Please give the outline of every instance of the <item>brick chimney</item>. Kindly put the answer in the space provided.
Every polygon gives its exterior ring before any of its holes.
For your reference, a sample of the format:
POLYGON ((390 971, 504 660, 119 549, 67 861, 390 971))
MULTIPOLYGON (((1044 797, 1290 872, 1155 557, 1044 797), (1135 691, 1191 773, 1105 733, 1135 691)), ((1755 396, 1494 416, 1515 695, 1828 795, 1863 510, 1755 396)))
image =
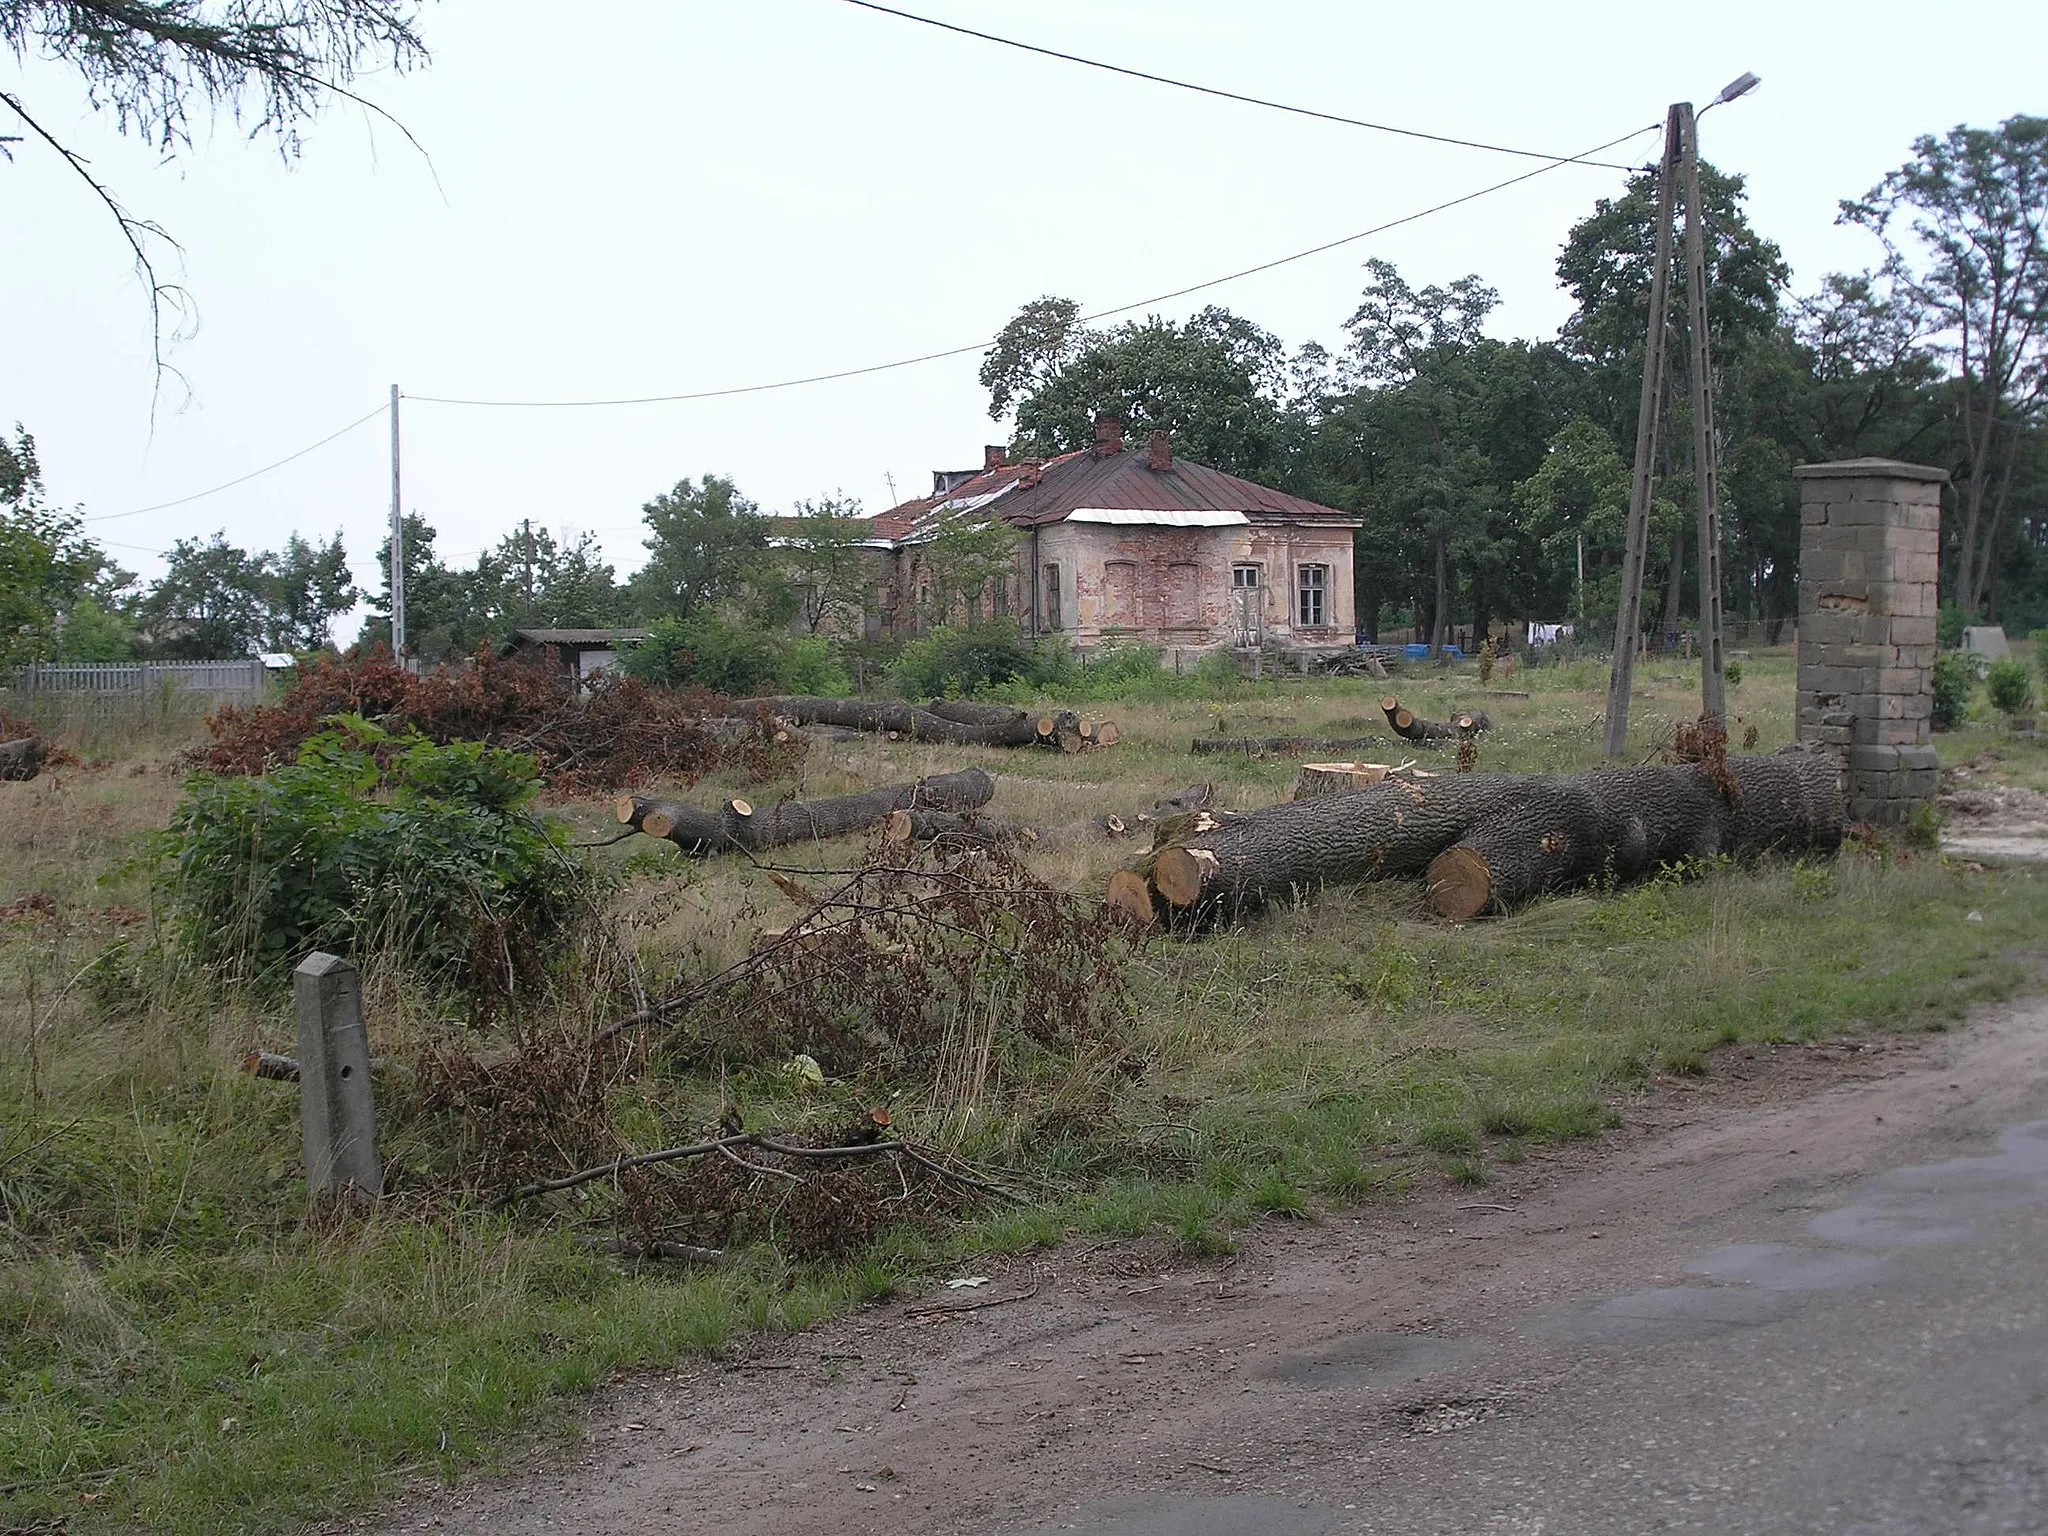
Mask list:
POLYGON ((1005 445, 986 445, 984 451, 984 474, 1007 466, 1007 454, 1005 445))
POLYGON ((1100 412, 1094 418, 1094 455, 1099 458, 1106 458, 1118 455, 1123 451, 1123 421, 1112 413, 1100 412))
POLYGON ((1164 430, 1155 429, 1148 436, 1146 448, 1146 464, 1148 469, 1154 472, 1163 472, 1172 468, 1172 453, 1169 436, 1164 430))

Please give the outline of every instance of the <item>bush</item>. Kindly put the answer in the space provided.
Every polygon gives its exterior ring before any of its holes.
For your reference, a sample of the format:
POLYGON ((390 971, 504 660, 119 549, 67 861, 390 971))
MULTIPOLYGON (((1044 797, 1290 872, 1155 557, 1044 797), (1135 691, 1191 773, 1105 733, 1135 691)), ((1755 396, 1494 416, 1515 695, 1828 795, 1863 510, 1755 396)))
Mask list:
POLYGON ((1974 612, 1965 610, 1953 602, 1942 604, 1938 611, 1937 626, 1937 638, 1941 649, 1955 649, 1961 645, 1965 628, 1976 622, 1979 616, 1974 612))
POLYGON ((1149 683, 1159 680, 1162 674, 1163 651, 1158 646, 1139 644, 1123 644, 1112 642, 1101 648, 1089 661, 1086 668, 1089 685, 1113 692, 1124 685, 1149 683))
POLYGON ((1036 685, 1050 680, 1053 667, 1048 654, 1025 638, 1014 619, 997 619, 967 627, 943 626, 905 644, 895 667, 895 684, 906 697, 921 699, 966 695, 1000 684, 1019 682, 1036 685))
POLYGON ((1991 702, 2002 714, 2011 715, 2023 713, 2033 704, 2032 676, 2026 664, 2017 658, 2008 657, 1992 662, 1987 675, 1988 691, 1991 702))
POLYGON ((195 773, 158 844, 160 883, 185 955, 244 980, 283 971, 316 948, 351 956, 390 955, 432 987, 463 991, 485 1006, 540 980, 585 892, 585 876, 566 851, 566 834, 544 824, 527 810, 540 782, 534 758, 468 741, 437 745, 415 732, 397 736, 359 717, 342 717, 305 743, 295 763, 258 778, 195 773))
POLYGON ((1739 686, 1743 680, 1744 672, 1743 667, 1740 661, 1731 660, 1724 663, 1724 684, 1730 687, 1739 686))
POLYGON ((1955 728, 1962 720, 1975 679, 1973 664, 1965 654, 1958 651, 1946 651, 1938 655, 1932 673, 1932 728, 1943 731, 1955 728))
POLYGON ((684 620, 663 617, 649 626, 649 639, 622 653, 617 666, 630 677, 672 688, 700 688, 732 698, 776 692, 838 696, 851 692, 851 684, 829 641, 817 636, 795 637, 705 612, 684 620))
POLYGON ((2033 648, 2035 666, 2041 671, 2044 677, 2048 677, 2048 629, 2035 629, 2030 636, 2033 648))

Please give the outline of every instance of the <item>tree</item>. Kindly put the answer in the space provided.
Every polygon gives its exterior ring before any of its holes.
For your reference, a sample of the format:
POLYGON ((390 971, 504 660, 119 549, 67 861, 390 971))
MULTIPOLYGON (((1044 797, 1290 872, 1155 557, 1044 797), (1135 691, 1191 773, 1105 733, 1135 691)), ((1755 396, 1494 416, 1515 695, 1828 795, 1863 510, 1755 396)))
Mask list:
POLYGON ((332 620, 352 609, 359 598, 339 532, 325 545, 313 545, 295 533, 291 535, 282 554, 267 558, 268 608, 265 639, 274 651, 295 652, 323 650, 332 644, 332 620))
MULTIPOLYGON (((118 650, 108 631, 107 612, 133 579, 84 535, 80 514, 48 505, 33 437, 18 424, 13 442, 0 435, 0 668, 65 655, 64 634, 82 619, 95 638, 93 651, 118 650)), ((121 654, 68 656, 78 660, 119 660, 121 654)))
POLYGON ((625 618, 626 598, 617 585, 613 567, 603 559, 594 534, 584 533, 568 544, 527 520, 479 557, 475 569, 462 578, 466 628, 480 640, 501 645, 516 630, 526 628, 594 628, 615 625, 625 618))
POLYGON ((708 474, 698 483, 686 478, 644 506, 643 515, 651 534, 645 541, 650 558, 629 584, 632 601, 643 618, 687 617, 703 606, 738 597, 750 576, 757 571, 768 540, 768 520, 759 515, 757 505, 740 493, 730 479, 708 474))
POLYGON ((252 555, 226 542, 224 532, 217 532, 209 542, 180 538, 166 556, 167 572, 151 585, 137 606, 137 615, 154 651, 180 659, 221 659, 253 655, 274 625, 274 588, 269 555, 252 555))
POLYGON ((1479 501, 1470 493, 1484 481, 1467 445, 1459 439, 1457 364, 1482 338, 1482 323, 1498 302, 1498 294, 1473 276, 1415 291, 1390 262, 1375 258, 1366 264, 1371 279, 1346 327, 1352 338, 1348 359, 1352 374, 1367 394, 1380 396, 1354 418, 1354 430, 1376 415, 1394 443, 1404 444, 1407 451, 1382 456, 1377 499, 1383 516, 1387 511, 1426 536, 1434 583, 1430 628, 1432 647, 1444 644, 1450 601, 1452 539, 1470 532, 1479 501), (1385 474, 1398 463, 1401 473, 1385 474))
MULTIPOLYGON (((414 512, 403 516, 407 652, 431 664, 470 654, 483 639, 482 627, 474 621, 465 574, 446 567, 436 552, 437 531, 414 512)), ((380 589, 370 598, 369 613, 357 644, 389 646, 391 633, 390 540, 388 533, 377 549, 380 589)))
MULTIPOLYGON (((0 0, 0 42, 22 63, 31 55, 73 67, 84 80, 86 101, 97 110, 112 112, 118 131, 140 137, 168 159, 191 147, 194 109, 211 120, 223 111, 253 135, 269 134, 287 160, 298 154, 301 126, 332 98, 345 98, 382 113, 348 88, 360 71, 375 67, 401 71, 427 62, 427 51, 414 30, 409 0, 12 0, 0 0)), ((158 277, 151 246, 177 247, 158 225, 132 215, 117 195, 95 175, 86 156, 66 145, 17 91, 0 91, 0 100, 27 129, 26 137, 59 156, 115 219, 148 292, 158 367, 162 369, 162 306, 181 302, 182 290, 158 277)))
POLYGON ((1270 484, 1285 484, 1298 469, 1288 461, 1281 400, 1290 382, 1283 346, 1276 337, 1227 310, 1210 306, 1181 325, 1152 316, 1101 332, 1078 325, 1078 306, 1067 300, 1041 299, 1026 307, 1005 329, 981 370, 995 418, 1015 405, 1015 449, 1044 458, 1092 446, 1094 418, 1105 411, 1119 417, 1134 440, 1163 429, 1174 439, 1177 453, 1206 465, 1270 484))
POLYGON ((920 616, 927 625, 949 622, 957 610, 971 627, 986 617, 1003 615, 1004 582, 1015 571, 1020 534, 1003 522, 962 519, 943 525, 917 548, 915 559, 930 593, 920 616), (995 588, 996 602, 984 604, 990 588, 995 588))
POLYGON ((2048 397, 2048 118, 2019 115, 1990 130, 1962 126, 1915 141, 1913 158, 1859 200, 1844 201, 1840 221, 1868 229, 1884 243, 1887 276, 1927 313, 1934 345, 1956 371, 1963 524, 1956 541, 1953 592, 1963 610, 1976 610, 1987 591, 2016 476, 2029 456, 2028 435, 2040 430, 2048 397))
POLYGON ((863 546, 870 534, 858 500, 841 495, 796 503, 793 516, 785 521, 777 552, 794 592, 796 616, 813 636, 830 627, 842 628, 858 624, 865 607, 872 574, 871 560, 863 546))

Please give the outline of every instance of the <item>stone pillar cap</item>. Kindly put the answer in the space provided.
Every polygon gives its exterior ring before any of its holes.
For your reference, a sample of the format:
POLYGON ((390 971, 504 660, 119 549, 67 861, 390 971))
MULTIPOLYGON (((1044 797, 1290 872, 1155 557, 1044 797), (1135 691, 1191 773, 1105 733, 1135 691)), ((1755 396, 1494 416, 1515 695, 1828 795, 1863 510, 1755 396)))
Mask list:
POLYGON ((1945 484, 1950 478, 1949 472, 1935 467, 1876 457, 1870 457, 1795 466, 1792 471, 1795 479, 1870 478, 1889 478, 1945 484))

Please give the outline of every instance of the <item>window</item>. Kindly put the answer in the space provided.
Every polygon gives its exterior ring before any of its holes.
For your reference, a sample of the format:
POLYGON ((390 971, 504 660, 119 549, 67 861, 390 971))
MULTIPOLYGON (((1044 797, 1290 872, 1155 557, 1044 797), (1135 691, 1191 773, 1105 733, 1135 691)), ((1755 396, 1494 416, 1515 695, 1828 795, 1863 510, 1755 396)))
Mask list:
POLYGON ((1233 567, 1232 576, 1233 589, 1254 589, 1259 587, 1261 568, 1255 564, 1238 564, 1233 567))
POLYGON ((1064 627, 1061 594, 1061 573, 1058 564, 1045 564, 1042 569, 1042 579, 1044 592, 1043 607, 1043 627, 1048 631, 1059 631, 1064 627))
POLYGON ((1328 624, 1326 600, 1328 567, 1320 564, 1307 564, 1299 567, 1297 622, 1301 627, 1324 627, 1328 624))
POLYGON ((1134 561, 1111 560, 1103 564, 1103 614, 1101 622, 1104 626, 1135 627, 1137 622, 1137 567, 1134 561))

